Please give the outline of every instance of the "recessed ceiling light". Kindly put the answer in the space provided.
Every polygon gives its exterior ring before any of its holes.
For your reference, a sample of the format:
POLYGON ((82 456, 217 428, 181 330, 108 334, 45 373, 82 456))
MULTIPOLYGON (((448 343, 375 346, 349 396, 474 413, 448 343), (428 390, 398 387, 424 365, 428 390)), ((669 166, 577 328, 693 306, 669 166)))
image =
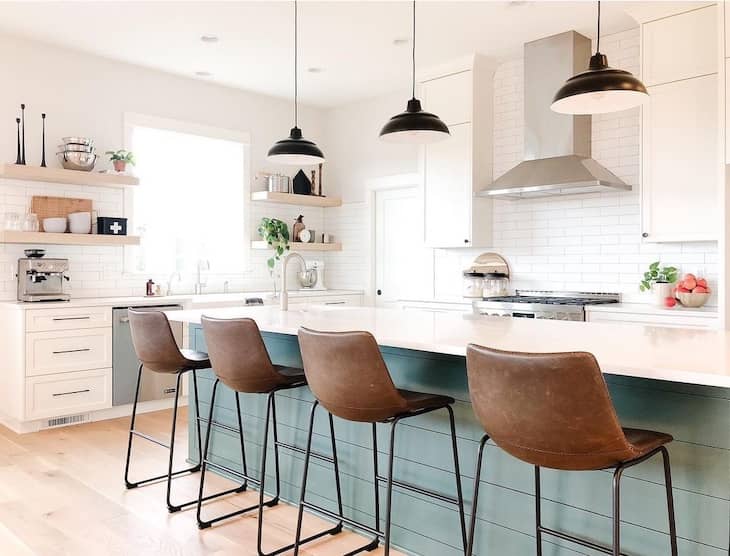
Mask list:
POLYGON ((392 41, 393 45, 398 46, 402 46, 410 43, 410 39, 406 38, 397 38, 392 41))
POLYGON ((202 35, 200 38, 201 41, 205 43, 215 43, 219 42, 219 38, 217 36, 213 35, 202 35))
POLYGON ((207 71, 196 71, 195 74, 196 76, 203 77, 211 77, 212 75, 212 73, 207 71))
POLYGON ((321 73, 325 70, 323 68, 319 67, 310 67, 306 70, 310 73, 321 73))

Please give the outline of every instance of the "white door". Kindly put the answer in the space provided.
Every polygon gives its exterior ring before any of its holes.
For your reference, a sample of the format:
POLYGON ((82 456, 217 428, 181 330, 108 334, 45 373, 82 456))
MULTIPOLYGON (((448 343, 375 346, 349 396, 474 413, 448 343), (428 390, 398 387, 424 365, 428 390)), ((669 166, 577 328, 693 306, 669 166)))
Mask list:
POLYGON ((376 192, 375 205, 375 306, 394 306, 397 301, 407 299, 430 299, 433 294, 433 250, 425 247, 423 240, 423 210, 419 188, 415 186, 384 190, 376 192))

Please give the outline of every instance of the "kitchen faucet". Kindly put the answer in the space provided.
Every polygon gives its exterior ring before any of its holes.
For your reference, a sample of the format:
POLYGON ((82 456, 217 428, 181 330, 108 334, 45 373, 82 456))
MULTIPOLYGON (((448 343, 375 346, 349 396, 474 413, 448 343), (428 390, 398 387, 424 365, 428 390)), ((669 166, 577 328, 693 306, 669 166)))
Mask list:
POLYGON ((169 276, 167 283, 166 295, 168 296, 172 295, 172 282, 175 277, 177 277, 178 282, 182 280, 181 275, 179 271, 173 271, 169 276))
POLYGON ((290 258, 295 257, 299 260, 302 270, 306 270, 306 260, 298 253, 294 252, 290 252, 282 259, 282 264, 281 281, 282 279, 280 298, 280 307, 282 311, 288 311, 288 306, 287 275, 288 262, 290 258))
POLYGON ((201 272, 204 271, 210 270, 210 264, 208 260, 200 259, 197 264, 197 276, 194 293, 197 294, 203 294, 203 288, 208 284, 201 282, 201 272))

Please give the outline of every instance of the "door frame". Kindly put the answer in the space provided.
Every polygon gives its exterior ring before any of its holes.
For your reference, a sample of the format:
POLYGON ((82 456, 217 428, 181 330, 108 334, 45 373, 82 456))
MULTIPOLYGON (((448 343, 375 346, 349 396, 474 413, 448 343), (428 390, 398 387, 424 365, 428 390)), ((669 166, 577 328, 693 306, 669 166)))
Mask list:
POLYGON ((364 297, 365 305, 375 305, 376 265, 376 214, 377 210, 376 201, 376 194, 381 191, 412 187, 417 189, 419 198, 421 212, 423 212, 423 174, 418 172, 383 176, 366 181, 366 208, 368 215, 368 238, 370 247, 368 251, 368 273, 367 287, 364 297))

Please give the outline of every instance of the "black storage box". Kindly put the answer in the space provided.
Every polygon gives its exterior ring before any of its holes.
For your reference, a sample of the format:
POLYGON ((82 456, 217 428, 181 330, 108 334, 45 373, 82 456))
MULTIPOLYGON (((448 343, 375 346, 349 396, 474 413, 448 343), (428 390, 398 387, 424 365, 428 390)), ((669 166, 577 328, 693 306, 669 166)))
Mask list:
POLYGON ((127 235, 127 218, 103 217, 97 217, 97 234, 106 235, 127 235))

